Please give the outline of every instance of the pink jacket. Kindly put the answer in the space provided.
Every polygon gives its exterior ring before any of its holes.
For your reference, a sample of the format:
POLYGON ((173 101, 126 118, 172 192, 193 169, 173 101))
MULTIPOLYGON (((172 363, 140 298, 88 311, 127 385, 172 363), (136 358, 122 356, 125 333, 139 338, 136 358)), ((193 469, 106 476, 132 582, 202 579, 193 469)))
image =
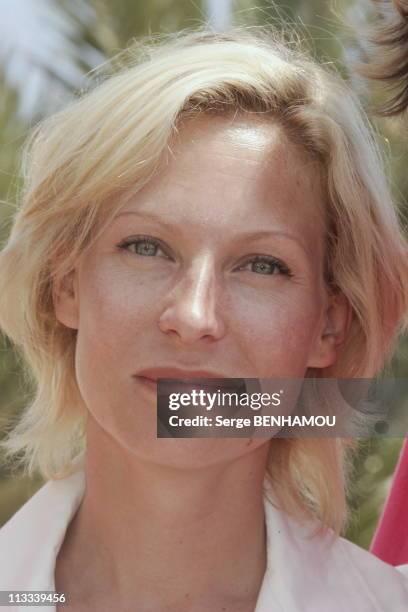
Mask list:
POLYGON ((408 523, 407 519, 408 501, 408 439, 406 439, 403 444, 391 487, 370 548, 371 552, 383 560, 393 565, 408 564, 408 523))

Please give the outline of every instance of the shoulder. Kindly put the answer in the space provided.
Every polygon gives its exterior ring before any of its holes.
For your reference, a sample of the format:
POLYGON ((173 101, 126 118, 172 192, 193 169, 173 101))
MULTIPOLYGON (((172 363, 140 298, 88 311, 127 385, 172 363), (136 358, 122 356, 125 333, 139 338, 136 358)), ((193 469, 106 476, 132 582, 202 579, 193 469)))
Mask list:
POLYGON ((408 564, 403 564, 405 565, 400 565, 395 568, 404 576, 408 579, 408 564))
POLYGON ((352 589, 357 594, 356 599, 361 598, 361 610, 365 609, 364 605, 369 609, 378 611, 401 612, 408 610, 408 573, 404 574, 397 568, 384 562, 374 555, 351 542, 343 538, 338 538, 334 543, 329 556, 332 580, 336 582, 341 591, 348 592, 352 589))
POLYGON ((371 553, 340 537, 338 544, 345 563, 349 562, 349 569, 345 571, 344 583, 346 580, 346 574, 352 574, 356 587, 361 589, 361 592, 366 594, 368 600, 373 600, 373 610, 383 610, 396 612, 408 610, 408 566, 405 571, 400 567, 395 567, 383 561, 371 553))
POLYGON ((406 612, 408 608, 408 567, 403 571, 385 563, 370 553, 344 538, 335 536, 330 529, 325 534, 313 535, 313 530, 318 526, 314 521, 302 524, 291 518, 267 501, 265 507, 267 529, 268 557, 267 578, 272 598, 272 591, 279 592, 283 607, 292 611, 313 612, 327 611, 334 612, 406 612))
POLYGON ((80 503, 85 489, 85 477, 83 471, 78 471, 68 477, 60 480, 50 480, 33 495, 12 517, 0 530, 0 590, 42 590, 53 589, 55 561, 69 523, 80 503))

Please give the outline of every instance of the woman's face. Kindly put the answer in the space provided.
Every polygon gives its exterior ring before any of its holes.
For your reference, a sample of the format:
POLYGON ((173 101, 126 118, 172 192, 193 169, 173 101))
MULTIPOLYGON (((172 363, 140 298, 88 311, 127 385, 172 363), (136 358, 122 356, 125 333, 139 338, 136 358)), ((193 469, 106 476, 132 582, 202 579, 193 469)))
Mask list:
POLYGON ((337 312, 330 307, 323 280, 324 243, 323 198, 318 168, 287 140, 281 127, 264 123, 258 119, 230 119, 210 117, 185 123, 171 148, 173 153, 153 180, 126 203, 80 261, 67 282, 56 286, 54 295, 57 317, 63 324, 77 329, 76 372, 80 391, 95 422, 128 453, 158 463, 199 466, 237 457, 268 441, 257 437, 249 447, 246 439, 156 439, 156 390, 138 375, 146 369, 177 368, 191 372, 206 371, 223 378, 303 378, 308 367, 326 368, 336 360, 335 346, 325 329, 337 312))

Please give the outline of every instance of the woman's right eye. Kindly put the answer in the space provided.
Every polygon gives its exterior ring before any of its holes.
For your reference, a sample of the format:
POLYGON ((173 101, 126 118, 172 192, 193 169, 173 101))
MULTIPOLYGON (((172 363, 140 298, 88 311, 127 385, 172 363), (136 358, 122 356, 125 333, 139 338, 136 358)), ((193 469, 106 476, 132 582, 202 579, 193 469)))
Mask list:
POLYGON ((150 257, 159 256, 163 257, 168 258, 168 256, 163 249, 159 241, 149 236, 144 236, 136 238, 130 238, 123 241, 118 245, 119 248, 138 255, 150 257))

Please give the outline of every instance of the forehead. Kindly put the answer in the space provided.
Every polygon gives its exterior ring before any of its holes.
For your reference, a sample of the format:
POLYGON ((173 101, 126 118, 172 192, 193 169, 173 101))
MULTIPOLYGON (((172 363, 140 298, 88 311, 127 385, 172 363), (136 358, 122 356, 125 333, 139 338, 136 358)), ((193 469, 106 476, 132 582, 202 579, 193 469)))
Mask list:
POLYGON ((272 223, 285 226, 316 239, 316 232, 322 230, 324 215, 324 202, 320 167, 301 148, 290 141, 282 127, 276 122, 268 122, 258 117, 240 117, 230 118, 211 116, 204 116, 183 122, 169 145, 169 153, 163 156, 157 175, 139 193, 126 197, 126 206, 121 210, 136 211, 140 214, 155 212, 174 222, 180 221, 207 232, 214 224, 214 231, 227 227, 232 230, 253 225, 255 230, 272 223))

